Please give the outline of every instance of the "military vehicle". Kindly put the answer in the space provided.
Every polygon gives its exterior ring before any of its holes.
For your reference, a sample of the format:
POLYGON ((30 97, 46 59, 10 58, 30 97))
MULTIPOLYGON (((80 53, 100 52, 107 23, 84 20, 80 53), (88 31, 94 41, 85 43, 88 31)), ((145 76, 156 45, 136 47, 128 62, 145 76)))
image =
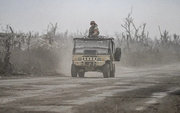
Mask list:
POLYGON ((71 72, 71 76, 74 77, 83 77, 85 76, 85 72, 93 71, 102 72, 104 78, 115 77, 115 61, 120 61, 121 55, 121 48, 117 47, 115 50, 115 47, 114 38, 111 38, 103 37, 102 36, 98 38, 85 38, 87 37, 81 38, 74 38, 74 44, 72 60, 71 72))

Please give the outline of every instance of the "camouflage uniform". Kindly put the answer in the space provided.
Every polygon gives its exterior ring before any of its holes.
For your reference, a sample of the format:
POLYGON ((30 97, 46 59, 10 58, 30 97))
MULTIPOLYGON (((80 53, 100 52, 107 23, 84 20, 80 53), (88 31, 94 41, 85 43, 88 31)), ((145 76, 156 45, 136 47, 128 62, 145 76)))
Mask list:
MULTIPOLYGON (((95 26, 91 26, 89 29, 89 33, 88 37, 93 38, 97 38, 99 34, 99 31, 98 26, 94 21, 91 21, 95 23, 93 23, 94 25, 95 26)), ((90 22, 90 24, 91 24, 91 23, 90 22)))

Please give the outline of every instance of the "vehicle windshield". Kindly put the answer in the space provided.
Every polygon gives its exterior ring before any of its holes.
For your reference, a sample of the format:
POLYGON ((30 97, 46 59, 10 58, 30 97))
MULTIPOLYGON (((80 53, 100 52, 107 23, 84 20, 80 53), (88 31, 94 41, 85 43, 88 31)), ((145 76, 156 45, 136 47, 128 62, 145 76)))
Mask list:
POLYGON ((99 40, 101 41, 97 40, 76 40, 75 43, 75 52, 76 54, 80 54, 84 53, 85 50, 96 50, 97 52, 97 54, 108 54, 109 42, 109 40, 99 40))
POLYGON ((108 48, 109 44, 109 40, 98 41, 92 40, 76 40, 76 48, 83 48, 81 47, 85 48, 83 47, 94 48, 108 48))

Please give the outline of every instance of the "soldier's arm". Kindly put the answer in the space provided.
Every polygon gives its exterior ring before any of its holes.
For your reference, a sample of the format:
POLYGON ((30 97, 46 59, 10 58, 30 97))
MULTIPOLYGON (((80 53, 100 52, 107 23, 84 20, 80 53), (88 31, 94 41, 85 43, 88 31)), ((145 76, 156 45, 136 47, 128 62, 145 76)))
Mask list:
POLYGON ((94 34, 92 35, 94 35, 98 34, 98 28, 96 26, 94 29, 94 34))

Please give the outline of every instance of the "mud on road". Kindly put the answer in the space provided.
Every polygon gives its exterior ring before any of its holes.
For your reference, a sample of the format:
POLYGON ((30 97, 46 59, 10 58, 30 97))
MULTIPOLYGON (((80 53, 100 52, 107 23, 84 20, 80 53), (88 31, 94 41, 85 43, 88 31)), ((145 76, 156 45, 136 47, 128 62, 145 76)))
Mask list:
POLYGON ((124 67, 118 64, 117 63, 116 74, 116 78, 110 78, 104 79, 101 73, 87 73, 84 78, 71 78, 67 72, 65 76, 58 75, 60 76, 26 77, 13 79, 11 78, 5 79, 0 77, 0 113, 166 113, 180 113, 180 64, 174 64, 162 66, 143 67, 140 68, 124 67))

